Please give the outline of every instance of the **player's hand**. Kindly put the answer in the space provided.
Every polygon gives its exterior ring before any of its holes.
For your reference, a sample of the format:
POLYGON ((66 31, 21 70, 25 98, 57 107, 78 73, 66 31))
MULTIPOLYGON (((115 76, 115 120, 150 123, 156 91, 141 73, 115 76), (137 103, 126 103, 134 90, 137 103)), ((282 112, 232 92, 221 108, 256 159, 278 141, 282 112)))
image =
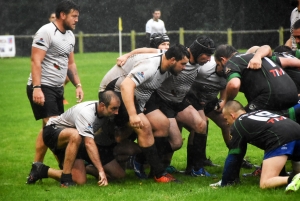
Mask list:
POLYGON ((84 97, 84 94, 81 86, 79 87, 77 87, 76 90, 76 95, 77 103, 83 102, 82 101, 84 97))
POLYGON ((34 88, 33 91, 33 102, 39 105, 43 106, 45 101, 45 98, 42 90, 40 89, 42 88, 34 88))
POLYGON ((225 101, 224 100, 220 100, 217 104, 215 108, 215 111, 222 113, 222 110, 225 104, 225 101))
POLYGON ((137 115, 133 115, 129 117, 129 122, 131 127, 134 128, 139 129, 143 127, 144 126, 143 123, 138 115, 136 114, 137 115))
POLYGON ((259 57, 253 56, 253 57, 249 62, 247 68, 254 69, 260 69, 261 67, 262 62, 261 57, 259 57))
POLYGON ((126 55, 123 55, 117 58, 117 65, 120 67, 122 67, 126 62, 128 58, 129 57, 125 54, 126 55))
POLYGON ((107 181, 106 175, 104 171, 100 171, 102 172, 99 172, 99 178, 98 185, 101 186, 107 186, 108 184, 108 179, 107 181))

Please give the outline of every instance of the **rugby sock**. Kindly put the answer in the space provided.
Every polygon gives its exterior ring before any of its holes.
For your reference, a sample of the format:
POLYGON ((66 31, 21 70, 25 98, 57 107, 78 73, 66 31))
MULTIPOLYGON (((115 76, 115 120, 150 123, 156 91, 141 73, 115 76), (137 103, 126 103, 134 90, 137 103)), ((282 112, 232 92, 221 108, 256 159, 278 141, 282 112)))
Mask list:
POLYGON ((206 142, 207 136, 206 134, 202 134, 198 133, 195 132, 193 140, 192 150, 193 160, 194 170, 197 171, 201 168, 203 167, 203 162, 205 157, 204 153, 205 153, 206 146, 206 142))
POLYGON ((40 174, 41 178, 48 178, 48 171, 50 167, 45 165, 43 165, 41 171, 41 176, 40 174))
POLYGON ((60 181, 61 181, 61 185, 62 184, 65 182, 73 182, 72 178, 72 174, 66 174, 62 173, 60 181))
POLYGON ((168 153, 172 153, 173 151, 172 147, 171 146, 170 142, 169 142, 167 137, 155 137, 155 144, 159 155, 163 155, 168 153))
POLYGON ((191 172, 192 168, 193 158, 192 152, 193 146, 192 144, 187 144, 187 160, 186 171, 187 173, 191 172))
POLYGON ((295 175, 290 175, 287 180, 287 184, 290 184, 291 183, 294 176, 295 175))
POLYGON ((146 159, 144 154, 142 153, 138 153, 140 154, 136 154, 135 158, 135 162, 136 161, 141 164, 145 164, 146 163, 146 159))
POLYGON ((151 167, 155 176, 158 178, 160 178, 165 172, 164 168, 161 162, 160 161, 157 150, 155 145, 154 144, 148 147, 140 147, 146 158, 146 159, 151 167))

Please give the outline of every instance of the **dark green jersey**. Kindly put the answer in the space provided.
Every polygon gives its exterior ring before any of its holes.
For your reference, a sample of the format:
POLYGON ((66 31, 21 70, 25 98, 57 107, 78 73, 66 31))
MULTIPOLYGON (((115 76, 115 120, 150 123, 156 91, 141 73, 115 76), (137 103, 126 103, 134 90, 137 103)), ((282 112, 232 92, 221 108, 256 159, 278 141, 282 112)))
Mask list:
POLYGON ((262 60, 262 65, 261 69, 254 70, 247 68, 249 62, 252 58, 254 54, 236 54, 230 58, 226 64, 226 75, 228 81, 235 77, 240 78, 241 84, 240 91, 244 93, 249 105, 251 103, 256 105, 258 109, 264 109, 276 111, 279 110, 283 110, 291 107, 298 102, 297 89, 293 81, 281 67, 277 63, 273 62, 270 58, 264 57, 262 60))
POLYGON ((245 149, 247 142, 267 152, 274 149, 279 147, 289 142, 300 139, 300 125, 288 118, 266 111, 259 110, 253 112, 244 114, 237 118, 234 123, 231 127, 231 138, 229 146, 230 151, 228 152, 231 154, 239 154, 241 150, 245 149))

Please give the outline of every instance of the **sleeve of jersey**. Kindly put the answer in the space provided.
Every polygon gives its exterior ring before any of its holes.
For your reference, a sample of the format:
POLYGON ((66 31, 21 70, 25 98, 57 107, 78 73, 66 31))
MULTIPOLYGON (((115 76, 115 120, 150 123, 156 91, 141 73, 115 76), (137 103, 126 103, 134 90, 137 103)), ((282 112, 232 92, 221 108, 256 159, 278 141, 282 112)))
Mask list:
POLYGON ((40 28, 36 33, 33 39, 33 41, 32 46, 43 50, 46 51, 47 51, 50 45, 51 39, 51 38, 46 28, 46 26, 44 26, 40 28))
POLYGON ((148 20, 146 24, 146 28, 145 29, 146 33, 151 33, 152 28, 151 27, 151 20, 148 20))
POLYGON ((235 184, 235 182, 239 180, 239 176, 241 165, 243 161, 244 154, 229 154, 226 159, 225 162, 223 171, 222 178, 221 186, 225 186, 235 184))
POLYGON ((128 77, 130 77, 136 85, 137 86, 138 86, 147 80, 152 76, 154 75, 157 70, 155 67, 145 60, 143 63, 139 63, 139 66, 135 67, 133 70, 132 69, 128 75, 128 77))
POLYGON ((84 108, 77 117, 75 123, 76 128, 81 136, 94 138, 93 125, 94 121, 96 117, 95 118, 95 113, 89 112, 90 110, 86 108, 84 108))

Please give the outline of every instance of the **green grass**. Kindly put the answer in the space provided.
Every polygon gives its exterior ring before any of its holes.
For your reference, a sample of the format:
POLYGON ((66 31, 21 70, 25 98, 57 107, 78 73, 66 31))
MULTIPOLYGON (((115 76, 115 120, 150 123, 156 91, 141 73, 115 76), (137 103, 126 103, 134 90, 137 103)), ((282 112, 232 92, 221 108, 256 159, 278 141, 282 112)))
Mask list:
MULTIPOLYGON (((222 171, 222 167, 208 167, 207 170, 212 173, 218 175, 218 179, 205 178, 205 177, 194 178, 182 175, 174 175, 184 183, 158 184, 150 180, 142 181, 136 178, 132 170, 128 170, 126 178, 120 181, 112 182, 106 187, 98 187, 94 178, 88 176, 88 181, 86 185, 68 189, 60 189, 58 182, 51 179, 44 179, 42 183, 38 183, 35 185, 25 185, 26 178, 29 172, 34 155, 34 149, 36 137, 41 125, 41 121, 35 121, 26 94, 26 84, 30 69, 30 58, 14 58, 0 59, 0 83, 1 89, 0 98, 0 143, 0 200, 111 200, 199 200, 247 200, 251 201, 256 200, 273 200, 299 200, 299 192, 287 195, 284 194, 284 187, 262 191, 259 187, 259 178, 255 177, 249 178, 241 178, 242 184, 238 186, 214 189, 207 186, 211 183, 217 182, 221 177, 222 171)), ((97 99, 98 88, 101 80, 104 75, 115 63, 118 53, 91 53, 89 54, 76 54, 75 57, 79 73, 85 94, 85 100, 93 100, 97 99)), ((207 151, 207 155, 216 163, 223 165, 227 153, 227 149, 223 141, 219 128, 215 126, 213 122, 210 122, 207 151)), ((183 148, 175 153, 172 163, 177 169, 185 169, 186 143, 185 139, 183 148)), ((263 152, 255 147, 248 146, 247 156, 250 161, 256 164, 260 164, 262 158, 263 152)), ((67 84, 65 95, 70 104, 66 106, 66 109, 76 104, 75 90, 72 84, 67 84)), ((56 162, 50 151, 48 151, 44 162, 52 167, 57 168, 56 162)), ((243 104, 247 103, 241 93, 238 98, 243 104)), ((186 140, 188 133, 184 131, 183 136, 186 140)), ((251 171, 242 169, 242 173, 251 171)))

